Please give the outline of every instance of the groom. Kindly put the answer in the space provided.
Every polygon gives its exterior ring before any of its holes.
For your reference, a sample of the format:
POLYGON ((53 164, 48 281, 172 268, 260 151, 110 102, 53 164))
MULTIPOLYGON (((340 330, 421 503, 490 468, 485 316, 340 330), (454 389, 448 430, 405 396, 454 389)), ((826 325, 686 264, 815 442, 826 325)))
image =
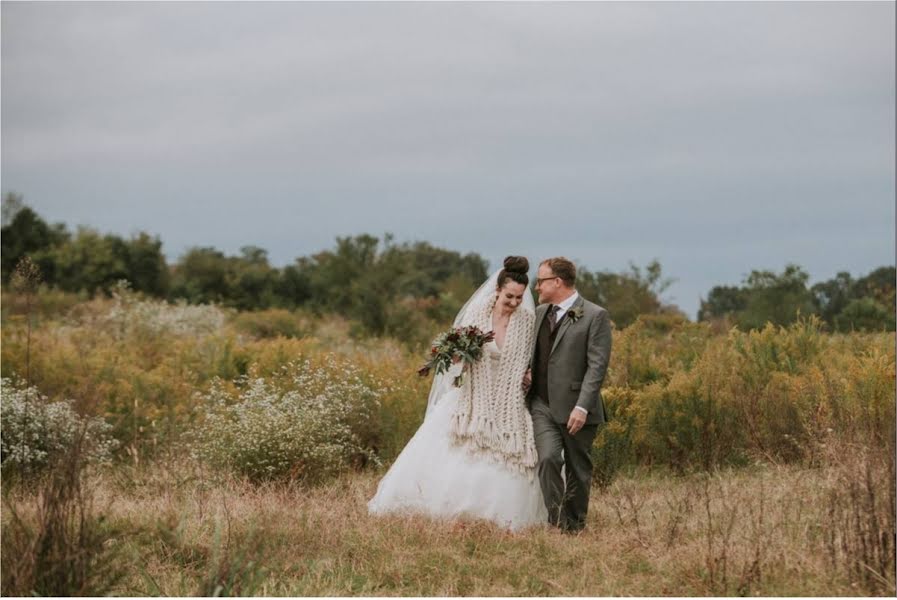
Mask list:
POLYGON ((538 476, 551 523, 568 532, 576 532, 584 529, 587 512, 592 471, 591 447, 599 426, 606 421, 600 389, 609 363, 611 348, 611 329, 608 311, 584 299, 575 289, 576 268, 566 257, 548 258, 540 263, 535 284, 540 304, 536 310, 535 329, 536 342, 530 368, 525 377, 524 385, 529 386, 527 399, 532 417, 535 441, 538 457, 538 476))

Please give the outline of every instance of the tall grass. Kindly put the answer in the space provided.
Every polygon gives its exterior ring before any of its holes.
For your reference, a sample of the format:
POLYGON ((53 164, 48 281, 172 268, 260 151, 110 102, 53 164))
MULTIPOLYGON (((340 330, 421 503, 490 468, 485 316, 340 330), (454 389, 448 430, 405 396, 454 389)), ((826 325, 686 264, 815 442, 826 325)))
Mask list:
MULTIPOLYGON (((367 515, 366 504, 378 482, 374 474, 350 474, 311 489, 288 485, 257 485, 237 478, 181 479, 189 465, 173 463, 142 467, 134 476, 152 481, 153 493, 144 485, 123 488, 110 473, 92 481, 98 501, 115 498, 106 514, 109 526, 131 532, 114 539, 119 551, 114 564, 128 573, 110 592, 146 595, 240 594, 244 595, 483 595, 894 595, 892 546, 877 555, 869 540, 893 539, 893 518, 888 522, 889 480, 833 465, 808 469, 785 466, 716 471, 671 478, 657 472, 639 470, 619 477, 603 491, 592 494, 586 531, 571 537, 544 526, 513 534, 479 521, 444 522, 415 516, 378 518, 367 515), (845 476, 862 485, 863 493, 851 497, 845 476), (874 517, 867 512, 869 488, 876 499, 874 517)), ((851 464, 865 460, 861 454, 846 457, 851 464)))
POLYGON ((93 451, 89 438, 88 421, 82 421, 64 451, 48 454, 48 463, 29 479, 5 480, 3 501, 2 556, 2 595, 99 596, 112 591, 124 575, 124 567, 117 557, 117 549, 109 544, 117 534, 105 521, 105 516, 95 508, 93 493, 84 481, 88 461, 93 451))
MULTIPOLYGON (((725 336, 711 336, 702 325, 687 325, 660 334, 638 323, 619 334, 604 396, 612 419, 596 440, 596 454, 607 469, 624 464, 664 465, 679 472, 755 462, 780 463, 812 461, 819 446, 825 439, 862 440, 893 449, 895 432, 895 355, 893 334, 828 335, 821 331, 819 321, 812 317, 782 329, 769 325, 761 331, 742 332, 734 329, 725 336)), ((606 472, 599 482, 613 475, 606 472)))
MULTIPOLYGON (((3 487, 3 593, 346 595, 894 595, 895 334, 828 335, 810 318, 786 328, 724 332, 670 318, 648 318, 614 334, 614 352, 603 395, 611 418, 595 441, 596 481, 586 532, 575 539, 541 527, 514 535, 480 522, 445 523, 414 517, 370 518, 365 506, 377 483, 376 461, 357 461, 312 478, 282 478, 275 484, 189 458, 189 435, 209 415, 203 399, 222 391, 225 407, 250 399, 242 382, 259 380, 279 398, 291 388, 283 365, 304 364, 324 389, 349 365, 360 386, 378 390, 378 401, 350 428, 387 465, 422 422, 430 381, 415 375, 421 358, 413 343, 356 336, 346 319, 272 311, 243 315, 207 307, 198 310, 146 300, 123 289, 116 297, 79 302, 36 294, 26 314, 14 293, 3 295, 2 372, 5 378, 27 372, 46 403, 71 397, 80 416, 105 418, 121 445, 116 466, 99 472, 84 468, 86 452, 71 453, 32 485, 3 487)), ((336 386, 335 405, 354 402, 356 393, 336 386)))
MULTIPOLYGON (((618 469, 634 465, 664 465, 680 472, 761 461, 776 463, 811 461, 820 440, 832 435, 893 444, 895 413, 894 334, 829 335, 821 331, 819 322, 811 317, 784 329, 771 326, 759 331, 714 334, 708 325, 648 317, 615 334, 614 352, 603 394, 612 420, 596 440, 596 454, 604 468, 597 481, 609 482, 618 469)), ((7 321, 3 327, 2 370, 5 377, 30 370, 35 383, 49 398, 99 397, 98 413, 111 424, 123 450, 133 461, 164 449, 197 424, 201 413, 194 394, 208 391, 215 379, 234 380, 252 371, 265 378, 293 360, 321 364, 325 355, 337 354, 388 388, 381 399, 377 451, 388 462, 404 445, 422 421, 430 381, 415 375, 421 356, 404 345, 389 339, 353 338, 351 324, 335 317, 310 320, 298 313, 290 318, 303 328, 292 337, 267 334, 291 321, 283 311, 252 314, 252 329, 263 333, 247 334, 246 314, 223 317, 212 307, 187 316, 182 307, 141 300, 125 290, 112 299, 79 304, 54 320, 44 316, 29 336, 24 322, 7 321)))

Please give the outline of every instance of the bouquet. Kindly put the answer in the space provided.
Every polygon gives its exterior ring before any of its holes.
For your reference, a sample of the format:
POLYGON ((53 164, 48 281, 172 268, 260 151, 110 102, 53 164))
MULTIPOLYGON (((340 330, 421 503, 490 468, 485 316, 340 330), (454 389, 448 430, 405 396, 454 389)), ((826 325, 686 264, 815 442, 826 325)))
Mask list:
MULTIPOLYGON (((419 376, 426 376, 434 368, 437 374, 446 373, 456 361, 462 361, 466 364, 472 364, 481 358, 483 353, 483 346, 494 339, 494 332, 484 333, 474 325, 460 328, 454 328, 442 333, 436 337, 432 343, 428 360, 418 371, 419 376)), ((459 388, 462 384, 462 374, 454 378, 454 385, 459 388)))

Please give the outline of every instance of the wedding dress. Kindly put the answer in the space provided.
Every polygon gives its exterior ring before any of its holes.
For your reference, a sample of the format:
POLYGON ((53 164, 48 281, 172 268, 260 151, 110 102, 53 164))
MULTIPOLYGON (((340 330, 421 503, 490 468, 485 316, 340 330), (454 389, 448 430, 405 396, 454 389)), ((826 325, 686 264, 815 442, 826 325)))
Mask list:
MULTIPOLYGON (((538 480, 531 470, 527 473, 504 464, 458 440, 451 435, 451 423, 461 397, 460 389, 443 383, 453 379, 461 367, 457 364, 453 369, 436 380, 425 420, 380 482, 376 494, 368 504, 370 514, 424 514, 435 518, 452 519, 476 518, 489 520, 512 530, 534 525, 547 523, 547 514, 538 480)), ((497 378, 502 351, 493 340, 485 346, 482 359, 497 378)), ((489 280, 484 287, 488 291, 489 280)))

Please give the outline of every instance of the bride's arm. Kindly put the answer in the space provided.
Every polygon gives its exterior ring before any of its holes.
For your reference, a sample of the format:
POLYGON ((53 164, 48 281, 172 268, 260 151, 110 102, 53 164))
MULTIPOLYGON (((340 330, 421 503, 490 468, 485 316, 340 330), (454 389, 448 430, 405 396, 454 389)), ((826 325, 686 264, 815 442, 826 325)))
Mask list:
POLYGON ((524 344, 523 342, 525 367, 522 380, 522 388, 525 395, 529 392, 532 382, 531 362, 533 353, 533 346, 535 342, 535 334, 534 329, 535 315, 525 310, 523 322, 524 326, 523 332, 524 344))

